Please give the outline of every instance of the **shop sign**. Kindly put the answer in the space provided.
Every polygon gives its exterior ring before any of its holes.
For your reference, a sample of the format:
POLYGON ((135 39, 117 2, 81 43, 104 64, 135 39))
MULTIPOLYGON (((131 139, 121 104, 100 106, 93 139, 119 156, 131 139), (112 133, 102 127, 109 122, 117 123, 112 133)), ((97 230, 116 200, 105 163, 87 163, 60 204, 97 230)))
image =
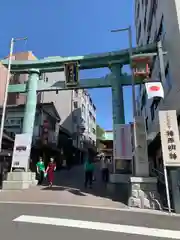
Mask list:
POLYGON ((179 133, 177 121, 177 115, 175 110, 172 110, 168 111, 160 111, 159 114, 160 129, 161 139, 162 148, 164 165, 167 166, 180 166, 180 146, 179 133))

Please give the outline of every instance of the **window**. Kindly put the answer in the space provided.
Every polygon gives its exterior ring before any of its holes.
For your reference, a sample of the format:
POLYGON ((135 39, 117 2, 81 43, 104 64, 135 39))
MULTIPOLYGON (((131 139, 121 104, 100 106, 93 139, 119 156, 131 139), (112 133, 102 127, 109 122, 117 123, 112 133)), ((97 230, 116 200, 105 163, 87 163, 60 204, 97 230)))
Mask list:
POLYGON ((93 110, 96 111, 96 107, 93 103, 93 110))
POLYGON ((76 100, 74 103, 74 108, 77 109, 78 107, 78 102, 76 100))
POLYGON ((157 35, 155 41, 157 42, 161 40, 163 40, 165 33, 164 24, 164 20, 163 15, 162 17, 159 29, 157 33, 157 35))
POLYGON ((165 70, 165 75, 166 83, 168 90, 172 87, 171 79, 169 71, 169 63, 168 63, 165 70))
POLYGON ((138 28, 137 38, 137 42, 139 42, 140 37, 141 33, 141 21, 138 28))
POLYGON ((91 97, 89 99, 90 105, 93 105, 91 97))
POLYGON ((146 17, 148 3, 148 0, 145 0, 145 15, 146 17))
POLYGON ((150 34, 148 34, 147 43, 148 45, 150 41, 150 34))
POLYGON ((145 91, 142 96, 141 103, 141 111, 146 104, 147 99, 147 95, 145 91))
POLYGON ((76 140, 77 136, 77 133, 75 131, 72 136, 72 139, 75 140, 76 140))
POLYGON ((89 111, 89 115, 92 120, 92 113, 93 112, 89 111))
POLYGON ((152 10, 150 10, 148 23, 147 27, 147 31, 150 36, 152 24, 153 16, 152 10))
POLYGON ((148 131, 148 117, 146 117, 145 122, 146 127, 146 131, 148 131))
POLYGON ((153 100, 153 101, 150 108, 151 116, 151 120, 153 121, 155 116, 155 112, 161 100, 161 98, 159 97, 155 97, 153 100))
POLYGON ((144 23, 144 31, 146 31, 146 27, 147 21, 146 15, 145 14, 144 23))
POLYGON ((154 15, 155 17, 157 10, 158 4, 158 0, 152 0, 153 16, 154 15))
POLYGON ((94 134, 96 134, 96 132, 95 128, 92 128, 93 135, 94 134))
POLYGON ((76 123, 77 123, 77 116, 74 115, 73 118, 73 122, 76 123))
POLYGON ((82 113, 85 113, 85 106, 86 105, 82 104, 82 113))
POLYGON ((148 22, 147 30, 150 35, 152 24, 153 18, 156 14, 157 6, 157 0, 151 0, 150 10, 148 22))
POLYGON ((78 97, 78 89, 75 89, 74 92, 75 97, 78 97))
POLYGON ((140 4, 138 2, 137 10, 136 19, 140 18, 139 17, 140 8, 140 4))
POLYGON ((20 83, 20 74, 16 73, 14 74, 12 79, 13 83, 17 84, 20 83))
POLYGON ((155 114, 154 105, 152 104, 150 108, 151 115, 151 119, 153 122, 155 114))

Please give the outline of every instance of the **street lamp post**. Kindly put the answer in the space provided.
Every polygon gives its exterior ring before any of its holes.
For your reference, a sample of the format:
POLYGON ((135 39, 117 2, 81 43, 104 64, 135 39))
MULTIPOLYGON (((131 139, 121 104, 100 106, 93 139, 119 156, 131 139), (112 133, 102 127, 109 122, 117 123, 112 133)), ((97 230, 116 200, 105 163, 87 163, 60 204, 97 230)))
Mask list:
POLYGON ((132 93, 132 99, 133 113, 133 117, 137 116, 136 115, 136 99, 135 86, 135 82, 133 69, 132 54, 133 56, 132 45, 132 29, 130 25, 128 28, 124 28, 120 29, 111 30, 111 32, 121 32, 128 31, 128 35, 129 47, 129 57, 131 72, 131 77, 132 93))
POLYGON ((14 44, 16 41, 27 40, 27 36, 26 38, 12 38, 10 44, 10 49, 8 61, 8 66, 6 80, 6 84, 5 88, 4 99, 2 113, 0 129, 0 153, 2 150, 2 144, 3 134, 5 118, 7 102, 8 94, 8 89, 10 81, 10 76, 11 66, 13 51, 14 48, 14 44))

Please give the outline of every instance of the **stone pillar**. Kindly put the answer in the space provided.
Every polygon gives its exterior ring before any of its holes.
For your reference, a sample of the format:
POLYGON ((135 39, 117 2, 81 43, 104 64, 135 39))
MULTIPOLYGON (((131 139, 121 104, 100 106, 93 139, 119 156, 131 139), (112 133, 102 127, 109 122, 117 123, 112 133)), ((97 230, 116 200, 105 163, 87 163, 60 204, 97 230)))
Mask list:
POLYGON ((112 74, 111 84, 112 88, 112 102, 113 120, 113 125, 116 124, 124 124, 125 122, 124 108, 123 93, 123 88, 120 81, 120 77, 122 73, 122 66, 118 64, 113 64, 111 68, 112 74))
MULTIPOLYGON (((112 103, 113 121, 113 129, 115 124, 125 124, 124 104, 123 93, 123 87, 121 84, 122 66, 119 64, 114 64, 111 66, 112 76, 111 82, 112 90, 112 103)), ((114 163, 114 173, 127 173, 129 168, 129 161, 127 161, 122 159, 120 160, 115 160, 114 163)))
POLYGON ((143 209, 147 209, 162 210, 160 199, 157 189, 157 178, 149 177, 132 177, 130 178, 129 195, 128 206, 130 207, 134 207, 143 209))

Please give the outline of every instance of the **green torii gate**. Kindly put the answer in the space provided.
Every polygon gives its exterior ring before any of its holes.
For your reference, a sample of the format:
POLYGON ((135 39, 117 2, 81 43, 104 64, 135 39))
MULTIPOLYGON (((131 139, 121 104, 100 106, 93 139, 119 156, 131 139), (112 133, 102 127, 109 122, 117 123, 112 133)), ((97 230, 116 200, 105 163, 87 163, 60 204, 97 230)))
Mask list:
MULTIPOLYGON (((54 91, 68 90, 70 89, 99 88, 112 87, 112 97, 113 119, 113 124, 123 124, 125 123, 123 99, 123 86, 131 85, 131 76, 126 76, 122 74, 122 66, 130 63, 129 49, 125 49, 125 50, 110 52, 99 54, 94 54, 82 56, 66 57, 53 57, 37 60, 29 61, 23 61, 13 60, 11 66, 11 72, 20 74, 29 73, 28 83, 9 85, 8 92, 21 93, 27 93, 27 100, 25 109, 25 113, 23 123, 23 133, 29 133, 32 137, 33 131, 36 108, 37 100, 37 92, 54 91), (80 70, 100 68, 109 67, 112 73, 101 78, 85 79, 81 79, 77 85, 69 87, 64 82, 57 79, 56 83, 52 85, 49 83, 40 80, 40 74, 50 72, 57 72, 64 71, 64 65, 71 62, 78 62, 80 70)), ((157 44, 148 44, 150 45, 139 47, 133 48, 132 55, 141 54, 146 54, 153 53, 157 52, 157 44)), ((8 59, 4 59, 6 60, 1 60, 2 64, 7 67, 8 63, 8 59)), ((140 79, 135 82, 135 84, 140 84, 140 79)))

